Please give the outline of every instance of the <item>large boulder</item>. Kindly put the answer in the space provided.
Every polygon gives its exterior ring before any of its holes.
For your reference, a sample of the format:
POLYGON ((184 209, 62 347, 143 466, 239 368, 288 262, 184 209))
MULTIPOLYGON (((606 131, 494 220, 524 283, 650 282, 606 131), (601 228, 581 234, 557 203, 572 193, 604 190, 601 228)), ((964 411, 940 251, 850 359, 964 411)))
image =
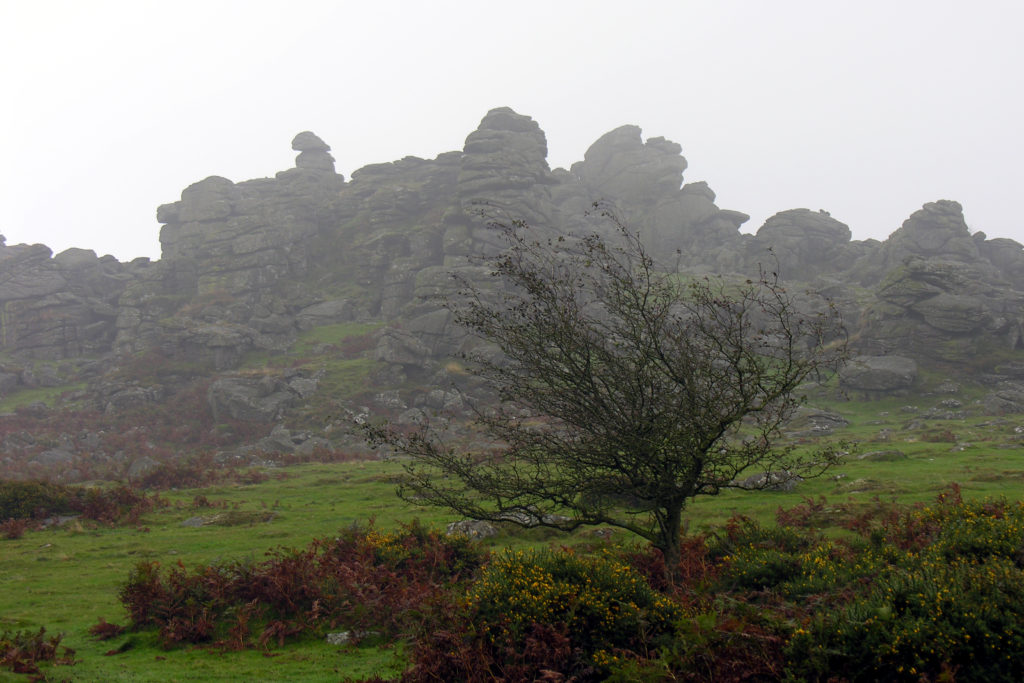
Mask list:
POLYGON ((536 121, 529 117, 518 114, 508 107, 492 109, 482 120, 478 128, 466 138, 458 180, 460 194, 467 198, 487 199, 487 193, 495 191, 526 190, 536 184, 545 182, 549 175, 546 138, 536 121))
POLYGON ((964 219, 962 207, 957 201, 939 200, 925 204, 920 210, 914 212, 887 240, 884 248, 890 265, 899 264, 906 256, 915 256, 965 262, 977 262, 979 258, 978 248, 964 219))
POLYGON ((749 245, 751 260, 771 271, 777 271, 781 277, 808 281, 821 274, 838 272, 849 266, 846 248, 852 235, 848 226, 833 218, 827 212, 804 209, 792 209, 775 214, 765 222, 749 245))
POLYGON ((840 373, 841 384, 844 388, 871 393, 886 393, 909 389, 914 383, 917 377, 917 364, 913 359, 896 355, 880 356, 861 355, 850 360, 840 373))
POLYGON ((292 141, 292 149, 300 152, 296 159, 296 168, 311 169, 333 173, 335 169, 335 160, 329 153, 330 147, 321 138, 309 131, 305 131, 298 134, 292 141))
POLYGON ((680 189, 687 162, 681 154, 681 146, 660 136, 643 141, 640 127, 633 125, 626 125, 609 132, 594 142, 586 152, 583 161, 573 165, 572 170, 592 193, 609 199, 627 198, 633 201, 655 201, 663 196, 680 189))
POLYGON ((283 410, 293 405, 301 399, 301 395, 281 379, 267 375, 260 377, 238 375, 222 377, 212 384, 207 393, 207 400, 215 420, 221 420, 227 417, 241 421, 269 423, 276 420, 282 416, 283 410))
MULTIPOLYGON (((750 217, 737 211, 720 210, 714 203, 715 194, 705 182, 689 183, 681 187, 687 162, 681 154, 681 145, 661 137, 653 137, 643 141, 640 127, 629 125, 611 131, 600 138, 589 148, 582 161, 572 165, 571 176, 581 185, 575 193, 562 189, 556 191, 562 203, 578 214, 595 203, 608 207, 633 230, 639 231, 652 254, 671 255, 682 265, 705 267, 714 270, 739 270, 742 260, 738 227, 750 217)), ((587 231, 607 229, 608 225, 592 224, 583 226, 587 231)))

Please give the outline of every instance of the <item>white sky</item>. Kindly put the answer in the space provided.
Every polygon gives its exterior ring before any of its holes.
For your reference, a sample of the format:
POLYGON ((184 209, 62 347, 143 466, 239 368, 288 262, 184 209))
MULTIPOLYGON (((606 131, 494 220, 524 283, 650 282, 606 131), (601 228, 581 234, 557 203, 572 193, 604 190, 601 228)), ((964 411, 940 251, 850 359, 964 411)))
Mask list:
POLYGON ((942 198, 961 201, 971 229, 1024 242, 1019 200, 1024 183, 1024 4, 1018 0, 701 0, 393 1, 229 0, 0 0, 0 229, 9 243, 44 242, 57 252, 74 245, 127 259, 160 255, 155 207, 178 199, 182 188, 212 174, 240 181, 293 167, 292 136, 311 129, 332 146, 340 173, 409 155, 429 158, 459 148, 489 109, 506 105, 537 120, 547 135, 551 168, 571 165, 602 134, 627 122, 680 143, 689 164, 685 182, 706 180, 717 193, 719 206, 752 214, 744 230, 754 231, 777 210, 821 207, 851 226, 855 239, 884 238, 923 203, 942 198))

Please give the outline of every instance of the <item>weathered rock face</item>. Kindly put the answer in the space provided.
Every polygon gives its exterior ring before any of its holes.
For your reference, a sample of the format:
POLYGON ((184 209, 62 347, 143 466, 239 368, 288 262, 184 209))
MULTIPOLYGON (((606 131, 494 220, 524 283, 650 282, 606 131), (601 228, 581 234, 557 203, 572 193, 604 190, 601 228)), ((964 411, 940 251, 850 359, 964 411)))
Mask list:
POLYGON ((888 393, 909 389, 917 378, 917 365, 913 359, 892 355, 890 356, 858 356, 852 359, 841 372, 841 383, 845 388, 870 393, 888 393))
POLYGON ((971 237, 958 202, 938 201, 927 205, 915 213, 868 260, 888 268, 874 289, 876 301, 869 306, 857 343, 861 352, 877 354, 897 353, 947 363, 959 363, 983 353, 1012 350, 1021 347, 1024 334, 1024 292, 1017 289, 1002 273, 1013 274, 1019 251, 1011 248, 997 266, 983 254, 995 251, 985 240, 971 237))
POLYGON ((329 146, 310 131, 297 134, 291 146, 299 152, 295 168, 278 173, 274 179, 260 179, 237 183, 215 175, 185 188, 179 201, 158 207, 157 219, 164 224, 160 234, 163 258, 153 271, 133 281, 119 300, 113 349, 129 353, 156 345, 177 353, 212 357, 215 368, 230 368, 245 351, 254 348, 273 348, 288 341, 296 330, 290 311, 316 302, 304 299, 298 287, 307 276, 317 247, 313 244, 320 233, 331 225, 327 208, 344 185, 344 177, 335 173, 329 146))
POLYGON ((339 188, 344 179, 328 170, 298 167, 282 173, 274 180, 264 179, 235 184, 224 178, 210 177, 187 188, 178 202, 160 207, 157 218, 165 223, 160 236, 164 259, 173 265, 177 286, 193 296, 215 294, 246 295, 270 288, 283 279, 301 279, 308 270, 310 242, 321 226, 316 210, 318 204, 324 204, 339 188))
MULTIPOLYGON (((776 213, 752 236, 738 232, 747 215, 717 207, 715 194, 705 182, 683 182, 687 164, 679 144, 659 137, 644 139, 639 126, 622 126, 599 138, 570 170, 548 168, 546 136, 537 122, 506 107, 488 112, 460 149, 427 160, 414 157, 359 168, 348 182, 336 172, 330 146, 311 131, 300 132, 290 143, 297 155, 294 167, 267 178, 237 182, 213 175, 184 189, 180 200, 157 208, 163 257, 156 264, 143 259, 124 264, 79 248, 54 255, 43 245, 0 246, 0 347, 24 358, 53 361, 154 349, 220 370, 232 369, 252 349, 283 350, 303 331, 323 325, 372 320, 395 324, 378 335, 375 356, 393 377, 432 377, 438 360, 462 350, 470 341, 458 335, 438 301, 456 290, 452 272, 477 283, 490 278, 466 257, 492 252, 502 244, 490 223, 525 219, 538 235, 611 229, 585 214, 597 201, 642 234, 653 256, 693 272, 756 273, 758 264, 776 265, 785 280, 806 282, 836 299, 853 334, 856 352, 871 356, 896 355, 950 364, 998 350, 1024 349, 1024 247, 1015 241, 970 234, 958 203, 939 200, 914 213, 887 241, 852 242, 849 227, 825 213, 796 209, 776 213)), ((39 378, 16 366, 0 367, 0 393, 39 378)), ((130 385, 104 394, 100 407, 133 401, 130 385)), ((231 412, 222 400, 216 410, 231 412)))
POLYGON ((461 154, 455 197, 456 210, 445 215, 444 247, 448 265, 462 265, 466 254, 493 251, 498 245, 489 223, 496 221, 508 223, 512 220, 523 220, 540 230, 554 228, 558 222, 549 187, 556 183, 546 162, 547 150, 546 138, 536 121, 506 108, 491 110, 483 119, 478 128, 467 137, 461 154))
POLYGON ((583 161, 573 165, 572 170, 592 193, 608 197, 625 197, 637 202, 655 202, 667 195, 676 192, 681 187, 687 162, 681 155, 682 147, 662 137, 651 138, 644 143, 641 137, 641 129, 633 124, 615 129, 600 138, 586 151, 583 161))
POLYGON ((267 423, 278 419, 285 409, 310 396, 316 389, 316 380, 298 375, 279 377, 268 375, 257 377, 228 375, 218 380, 211 385, 207 395, 208 402, 215 419, 221 420, 229 417, 239 421, 267 423))
POLYGON ((715 193, 703 182, 691 183, 681 187, 687 163, 678 144, 659 137, 642 140, 640 127, 623 126, 603 136, 588 149, 582 162, 573 164, 571 172, 581 187, 560 189, 564 213, 579 216, 595 202, 610 206, 632 228, 640 230, 652 253, 661 258, 680 258, 684 265, 722 271, 738 271, 743 269, 742 238, 737 229, 750 217, 739 212, 719 209, 714 203, 715 193))
POLYGON ((117 301, 129 283, 148 268, 148 259, 123 265, 111 256, 98 257, 92 250, 70 249, 55 256, 43 245, 0 246, 0 347, 30 358, 53 360, 100 354, 109 349, 116 333, 117 301))
POLYGON ((1005 238, 999 238, 988 240, 984 232, 978 232, 971 236, 978 247, 979 254, 996 268, 1002 277, 1006 279, 1016 291, 1024 291, 1024 246, 1014 240, 1005 238))
POLYGON ((794 280, 809 281, 821 275, 837 273, 848 267, 852 256, 850 245, 851 232, 849 227, 822 211, 814 212, 807 209, 793 209, 776 214, 768 219, 749 244, 749 260, 761 264, 771 272, 777 267, 781 277, 794 280))
POLYGON ((416 274, 423 269, 441 264, 444 258, 445 213, 453 210, 460 157, 459 153, 446 153, 433 160, 408 157, 393 163, 371 165, 355 171, 352 180, 337 197, 333 206, 339 225, 324 236, 318 262, 325 278, 344 278, 350 290, 353 283, 359 286, 365 313, 393 320, 412 299, 416 274))
POLYGON ((919 210, 913 213, 887 241, 884 250, 890 265, 901 261, 908 255, 962 262, 973 262, 978 260, 979 254, 975 241, 971 238, 964 219, 961 205, 957 202, 948 200, 941 200, 926 204, 919 210))

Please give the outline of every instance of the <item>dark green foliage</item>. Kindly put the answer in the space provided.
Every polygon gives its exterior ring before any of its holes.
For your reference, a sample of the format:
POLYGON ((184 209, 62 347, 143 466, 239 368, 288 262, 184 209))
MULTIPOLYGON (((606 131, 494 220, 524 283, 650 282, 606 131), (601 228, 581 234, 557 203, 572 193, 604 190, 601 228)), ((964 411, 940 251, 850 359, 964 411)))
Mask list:
POLYGON ((747 518, 736 518, 729 521, 723 534, 714 538, 710 545, 709 556, 723 561, 723 568, 718 577, 719 586, 732 590, 765 590, 776 587, 800 575, 801 567, 799 556, 815 544, 815 538, 807 533, 788 527, 764 527, 747 518))
POLYGON ((76 497, 73 490, 61 485, 38 481, 0 481, 0 519, 31 519, 59 513, 74 512, 73 501, 76 497))
POLYGON ((490 562, 469 591, 470 608, 474 624, 493 641, 522 639, 531 624, 537 623, 550 626, 563 626, 572 635, 573 645, 586 655, 593 655, 600 650, 650 647, 650 641, 638 644, 637 639, 644 632, 651 638, 671 631, 672 623, 679 614, 678 607, 654 591, 641 575, 626 564, 606 554, 583 556, 565 550, 509 553, 490 562))
POLYGON ((151 496, 129 486, 117 486, 109 488, 88 488, 33 481, 0 481, 0 519, 20 520, 41 519, 58 514, 78 514, 85 518, 107 524, 135 523, 141 514, 166 503, 156 495, 151 496))
POLYGON ((955 490, 933 505, 891 514, 871 535, 871 545, 846 563, 863 583, 841 610, 817 613, 796 633, 788 649, 793 671, 812 678, 825 676, 828 671, 842 670, 853 681, 871 681, 884 677, 895 680, 955 680, 1018 681, 1024 678, 1024 626, 1018 617, 1024 612, 1024 504, 1003 502, 963 503, 955 490))
POLYGON ((507 553, 492 560, 469 589, 465 612, 451 617, 448 625, 418 643, 414 666, 405 678, 412 681, 445 680, 535 680, 557 674, 576 680, 602 680, 621 659, 646 659, 650 653, 669 643, 683 610, 667 597, 656 592, 638 572, 608 552, 581 556, 568 550, 507 553))

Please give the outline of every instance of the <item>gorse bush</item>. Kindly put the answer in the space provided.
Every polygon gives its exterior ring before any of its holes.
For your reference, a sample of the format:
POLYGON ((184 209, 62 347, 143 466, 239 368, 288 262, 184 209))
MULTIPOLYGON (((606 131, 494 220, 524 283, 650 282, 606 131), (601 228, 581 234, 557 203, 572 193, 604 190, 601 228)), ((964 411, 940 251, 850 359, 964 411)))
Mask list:
POLYGON ((474 623, 493 641, 522 638, 532 624, 563 625, 573 636, 573 643, 589 655, 601 650, 624 649, 644 649, 651 646, 653 637, 670 632, 674 621, 679 615, 678 607, 651 588, 641 575, 626 564, 609 555, 583 556, 564 550, 509 553, 490 562, 470 590, 468 600, 474 623))
POLYGON ((409 681, 463 680, 470 681, 508 680, 512 681, 549 680, 602 680, 625 661, 644 661, 670 641, 683 610, 675 602, 651 588, 641 574, 608 552, 583 556, 564 549, 507 553, 492 559, 468 591, 461 614, 450 615, 447 624, 418 641, 414 666, 404 678, 409 681))
POLYGON ((1020 569, 1001 557, 982 564, 960 561, 949 564, 924 560, 916 565, 894 569, 881 577, 873 589, 830 618, 826 616, 813 631, 799 631, 790 646, 791 662, 807 662, 803 668, 819 674, 832 670, 844 670, 851 680, 876 680, 884 676, 906 680, 918 680, 923 675, 933 680, 944 672, 956 671, 960 680, 999 681, 1024 681, 1024 629, 1018 617, 1024 607, 1024 588, 1020 569))
POLYGON ((44 517, 51 514, 75 511, 72 502, 74 491, 65 486, 39 481, 0 481, 0 519, 31 519, 37 517, 44 517))
MULTIPOLYGON (((821 611, 796 630, 787 650, 793 673, 822 681, 829 671, 842 671, 851 681, 892 680, 1024 681, 1024 625, 1018 617, 1024 612, 1024 503, 963 502, 956 495, 944 497, 935 506, 921 507, 889 517, 878 531, 870 532, 871 545, 855 558, 836 558, 836 575, 860 577, 861 587, 840 610, 821 611)), ((832 582, 842 586, 847 580, 832 582)))
POLYGON ((749 518, 733 518, 727 523, 724 533, 714 538, 710 544, 708 555, 723 562, 717 578, 717 584, 720 588, 734 590, 762 590, 774 587, 801 576, 801 555, 813 548, 817 538, 808 532, 788 527, 763 527, 749 518))

